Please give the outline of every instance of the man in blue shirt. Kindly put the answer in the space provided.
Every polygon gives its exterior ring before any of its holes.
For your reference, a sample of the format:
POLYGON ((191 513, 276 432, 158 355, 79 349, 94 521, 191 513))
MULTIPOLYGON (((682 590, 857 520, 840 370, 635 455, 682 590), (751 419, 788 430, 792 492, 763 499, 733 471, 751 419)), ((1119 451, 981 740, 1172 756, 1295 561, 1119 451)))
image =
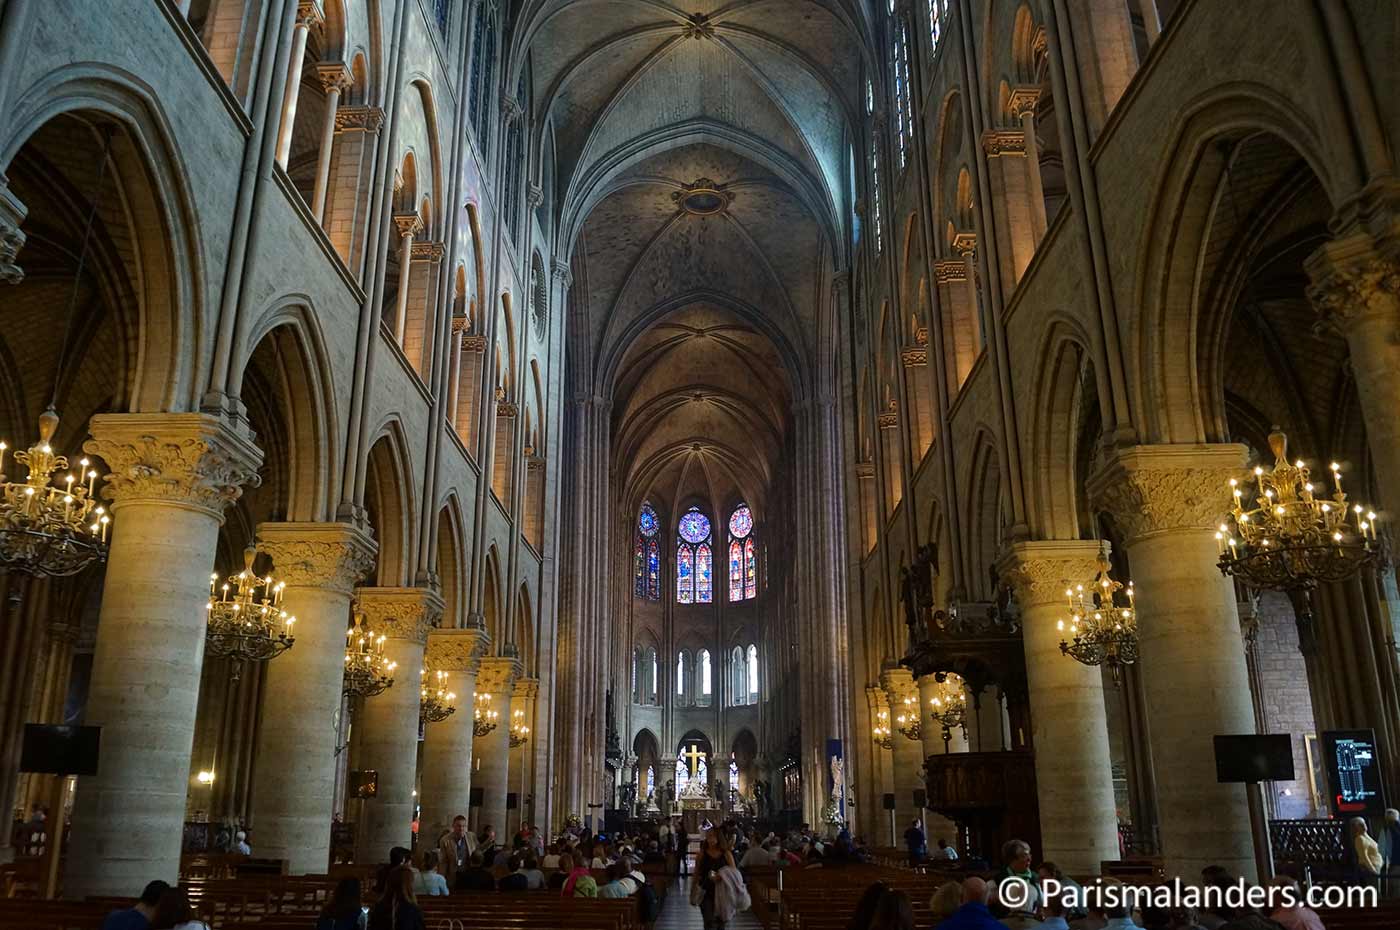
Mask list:
POLYGON ((163 893, 171 887, 168 883, 156 879, 146 886, 135 906, 129 909, 117 910, 109 914, 102 924, 102 930, 149 930, 158 903, 163 893))
POLYGON ((993 917, 988 906, 990 898, 991 888, 984 879, 977 877, 970 877, 963 882, 963 903, 959 909, 937 926, 937 930, 1008 930, 1005 924, 993 917))

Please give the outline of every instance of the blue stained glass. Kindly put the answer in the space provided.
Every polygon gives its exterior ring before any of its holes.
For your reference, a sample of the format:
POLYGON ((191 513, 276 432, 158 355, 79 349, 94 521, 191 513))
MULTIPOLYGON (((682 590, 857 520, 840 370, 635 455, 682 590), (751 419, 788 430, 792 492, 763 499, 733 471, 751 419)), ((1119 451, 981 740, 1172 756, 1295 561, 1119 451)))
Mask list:
POLYGON ((660 596, 659 561, 659 545, 656 539, 652 538, 647 541, 646 565, 647 579, 647 587, 646 596, 652 600, 659 600, 660 596))
POLYGON ((696 551, 695 568, 696 581, 695 586, 696 590, 695 603, 712 603, 712 553, 709 544, 701 544, 696 551))
POLYGON ((745 588, 744 599, 750 599, 756 597, 756 557, 754 540, 751 538, 745 541, 744 548, 745 578, 744 584, 745 588))
POLYGON ((729 553, 729 601, 736 602, 744 599, 743 554, 741 543, 737 539, 730 542, 729 553))
POLYGON ((654 536, 657 532, 659 528, 659 520, 656 513, 649 503, 644 503, 641 509, 638 520, 638 528, 643 535, 649 537, 654 536))
POLYGON ((752 529, 753 523, 751 512, 747 505, 740 505, 733 513, 729 522, 730 535, 739 539, 746 537, 752 529))
POLYGON ((642 541, 640 537, 636 541, 634 552, 634 592, 636 597, 642 597, 646 595, 644 568, 644 554, 642 541))
POLYGON ((682 545, 678 548, 677 559, 677 602, 684 604, 693 603, 693 566, 694 550, 688 545, 682 545))
POLYGON ((678 528, 680 536, 687 542, 692 543, 704 542, 710 537, 711 531, 710 523, 707 517, 696 508, 692 508, 680 518, 678 528))

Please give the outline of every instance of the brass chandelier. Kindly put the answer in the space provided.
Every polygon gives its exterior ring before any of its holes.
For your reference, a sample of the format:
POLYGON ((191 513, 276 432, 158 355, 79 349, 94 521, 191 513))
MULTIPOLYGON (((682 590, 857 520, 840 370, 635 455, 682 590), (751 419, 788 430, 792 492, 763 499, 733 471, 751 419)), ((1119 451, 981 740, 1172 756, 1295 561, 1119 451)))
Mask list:
POLYGON ((525 712, 521 708, 512 712, 512 720, 509 731, 509 748, 517 748, 525 744, 529 738, 530 729, 525 723, 525 712))
POLYGON ((474 721, 473 732, 475 737, 483 737, 496 729, 498 725, 498 712, 490 707, 492 696, 488 693, 475 693, 474 698, 474 721))
POLYGON ((1255 488, 1248 492, 1237 479, 1230 479, 1232 506, 1230 515, 1217 534, 1221 571, 1255 588, 1284 591, 1313 588, 1319 583, 1345 580, 1377 557, 1376 512, 1362 505, 1349 503, 1341 485, 1340 464, 1330 464, 1335 492, 1327 498, 1325 489, 1312 483, 1309 469, 1301 459, 1291 465, 1287 458, 1287 435, 1276 429, 1268 437, 1276 461, 1271 471, 1257 465, 1253 471, 1255 488))
POLYGON ((377 636, 367 627, 365 615, 360 613, 355 616, 353 626, 347 630, 347 642, 343 691, 348 696, 371 697, 382 693, 394 684, 393 674, 397 665, 384 655, 384 647, 387 637, 382 634, 377 636))
POLYGON ((922 730, 921 715, 919 709, 919 699, 916 695, 908 694, 903 697, 903 710, 896 719, 896 726, 899 732, 908 739, 918 742, 922 737, 922 730))
POLYGON ((945 751, 952 738, 952 729, 957 726, 966 732, 966 694, 961 677, 952 673, 941 674, 940 688, 930 701, 929 716, 941 726, 941 735, 945 745, 945 751))
POLYGON ((209 601, 207 607, 206 649, 209 654, 230 659, 232 680, 239 680, 244 663, 269 661, 291 648, 295 640, 290 631, 296 619, 281 608, 285 583, 274 583, 272 575, 262 578, 254 574, 253 567, 257 552, 253 546, 244 550, 245 569, 219 586, 219 575, 211 575, 209 601))
POLYGON ((880 748, 886 750, 892 749, 893 743, 889 722, 889 712, 881 708, 877 713, 877 722, 871 732, 873 742, 880 748))
POLYGON ((1301 458, 1291 465, 1287 457, 1287 435, 1275 427, 1268 440, 1276 461, 1271 471, 1257 465, 1253 470, 1254 488, 1247 491, 1236 478, 1229 479, 1232 501, 1230 515, 1216 534, 1221 572, 1253 588, 1284 592, 1292 602, 1302 650, 1306 653, 1317 647, 1311 593, 1321 583, 1344 581, 1378 558, 1377 514, 1367 506, 1350 502, 1342 488, 1340 464, 1330 464, 1334 490, 1329 498, 1324 488, 1312 482, 1309 469, 1301 458))
POLYGON ((1138 656, 1138 634, 1135 609, 1135 591, 1130 580, 1126 585, 1112 578, 1110 564, 1106 550, 1101 547, 1096 561, 1097 575, 1087 589, 1082 583, 1065 590, 1069 608, 1069 621, 1059 620, 1057 628, 1070 638, 1059 643, 1062 653, 1087 666, 1108 666, 1116 683, 1120 681, 1122 667, 1136 663, 1138 656))
POLYGON ((455 713, 456 694, 447 689, 447 673, 441 670, 431 671, 425 666, 421 675, 420 700, 420 724, 441 722, 455 713))
POLYGON ((51 442, 60 419, 51 405, 39 418, 39 440, 27 449, 15 452, 14 459, 28 468, 25 481, 12 481, 2 472, 8 444, 0 441, 0 567, 37 577, 62 577, 74 575, 93 564, 105 560, 110 517, 104 507, 98 504, 95 492, 98 474, 87 457, 79 460, 78 468, 70 471, 68 459, 54 451, 51 442), (56 480, 53 473, 67 470, 66 474, 56 480))

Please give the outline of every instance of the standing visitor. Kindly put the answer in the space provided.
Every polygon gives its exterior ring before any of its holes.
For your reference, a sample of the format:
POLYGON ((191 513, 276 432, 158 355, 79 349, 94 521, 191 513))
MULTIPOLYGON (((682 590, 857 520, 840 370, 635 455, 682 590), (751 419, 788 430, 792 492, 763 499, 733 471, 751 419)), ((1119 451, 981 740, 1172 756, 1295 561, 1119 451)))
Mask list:
POLYGON ((716 917, 715 901, 717 888, 717 873, 725 867, 736 867, 732 852, 725 844, 724 837, 718 829, 711 827, 706 833, 696 864, 696 886, 691 895, 692 902, 699 905, 705 930, 723 930, 725 924, 716 917))
POLYGON ((915 817, 904 834, 904 839, 909 855, 911 866, 917 866, 923 862, 927 854, 927 846, 926 837, 921 820, 915 817))
POLYGON ((1369 885, 1376 885, 1384 869, 1384 861, 1378 845, 1374 839, 1370 837, 1365 819, 1361 817, 1353 817, 1349 823, 1352 850, 1355 856, 1358 882, 1369 885))
POLYGON ((466 830, 467 820, 464 815, 457 815, 452 822, 451 829, 440 837, 438 851, 439 858, 438 868, 449 886, 455 886, 457 873, 465 869, 473 852, 475 852, 477 844, 475 836, 466 830))

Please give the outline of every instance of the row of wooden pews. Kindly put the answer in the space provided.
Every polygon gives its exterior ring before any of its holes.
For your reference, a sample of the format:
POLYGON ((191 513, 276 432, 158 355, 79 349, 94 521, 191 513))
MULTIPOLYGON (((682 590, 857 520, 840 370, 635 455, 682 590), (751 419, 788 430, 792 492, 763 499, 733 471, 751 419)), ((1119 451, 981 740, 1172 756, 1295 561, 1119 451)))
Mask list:
POLYGON ((751 869, 747 875, 755 914, 765 927, 783 930, 845 930, 864 891, 876 881, 908 894, 913 905, 916 927, 925 930, 934 926, 933 916, 928 907, 929 900, 939 884, 962 877, 944 870, 896 868, 887 866, 847 864, 835 867, 782 869, 780 893, 778 869, 751 869), (781 917, 770 907, 764 907, 759 903, 781 900, 781 917))

